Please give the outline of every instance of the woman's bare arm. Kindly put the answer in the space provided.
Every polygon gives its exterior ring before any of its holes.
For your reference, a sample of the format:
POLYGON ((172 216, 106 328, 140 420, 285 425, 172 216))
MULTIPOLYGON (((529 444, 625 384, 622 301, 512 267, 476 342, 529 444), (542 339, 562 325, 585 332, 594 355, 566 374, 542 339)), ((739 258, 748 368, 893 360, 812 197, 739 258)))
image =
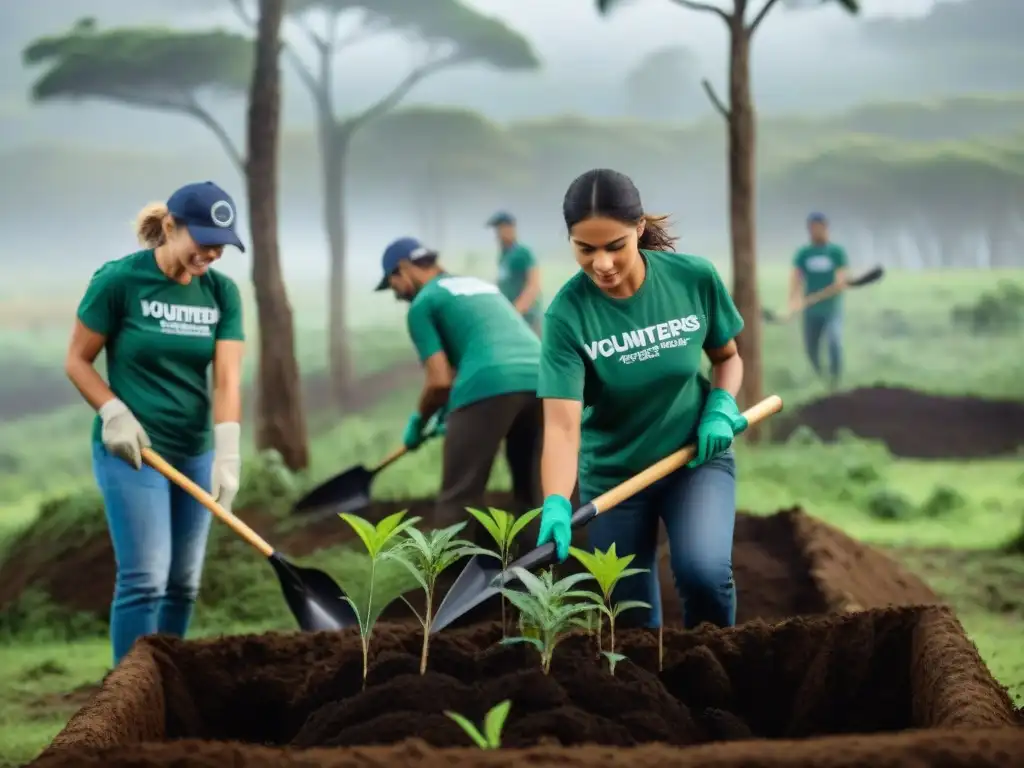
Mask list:
POLYGON ((96 370, 95 361, 106 342, 106 337, 86 327, 80 320, 76 319, 65 361, 65 373, 87 402, 97 411, 106 403, 117 397, 96 370))
POLYGON ((711 378, 712 387, 725 390, 735 398, 738 394, 743 381, 744 366, 742 358, 739 354, 735 340, 731 340, 723 347, 705 350, 712 365, 711 378))
POLYGON ((557 495, 569 498, 575 488, 578 470, 582 409, 582 403, 576 400, 560 399, 543 399, 544 421, 542 463, 542 487, 545 496, 557 495))
POLYGON ((245 343, 237 340, 218 340, 216 344, 213 365, 214 372, 213 419, 215 424, 226 423, 240 423, 242 414, 242 397, 241 393, 242 365, 245 343))

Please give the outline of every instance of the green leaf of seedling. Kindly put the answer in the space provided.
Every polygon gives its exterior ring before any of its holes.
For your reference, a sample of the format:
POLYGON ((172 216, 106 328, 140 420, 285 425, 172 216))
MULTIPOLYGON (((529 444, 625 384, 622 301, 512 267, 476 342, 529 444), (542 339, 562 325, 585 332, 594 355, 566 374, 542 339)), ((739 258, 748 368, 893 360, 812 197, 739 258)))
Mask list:
POLYGON ((503 638, 500 642, 504 645, 527 644, 531 645, 536 648, 539 652, 543 653, 545 649, 544 643, 539 638, 525 637, 510 637, 508 638, 503 638))
POLYGON ((498 749, 501 745, 501 736, 503 728, 511 707, 511 700, 504 700, 489 710, 485 717, 484 726, 484 734, 488 744, 491 749, 498 749))
POLYGON ((496 546, 501 548, 503 541, 503 534, 499 522, 493 517, 493 512, 489 515, 480 510, 471 508, 467 508, 467 512, 475 518, 494 541, 496 546))
POLYGON ((352 608, 356 616, 361 636, 365 637, 367 634, 367 622, 365 617, 360 613, 360 609, 359 607, 350 596, 345 595, 341 598, 348 603, 352 608))
POLYGON ((531 618, 540 615, 543 611, 543 607, 535 596, 515 590, 503 589, 501 591, 513 606, 526 616, 531 618))
POLYGON ((542 509, 538 508, 524 513, 517 518, 510 528, 508 535, 508 539, 509 543, 515 540, 522 531, 535 519, 540 515, 542 509))
POLYGON ((356 515, 348 513, 341 513, 340 516, 354 531, 358 535, 371 558, 375 557, 376 528, 368 521, 356 515))
POLYGON ((394 543, 400 534, 407 531, 419 522, 422 518, 418 517, 403 518, 407 512, 401 511, 388 516, 377 523, 374 534, 374 549, 371 553, 371 557, 377 557, 389 544, 394 543))
POLYGON ((393 550, 382 553, 382 560, 386 560, 396 562, 403 566, 415 579, 421 588, 425 590, 430 588, 423 573, 418 563, 415 563, 406 556, 404 551, 393 550))
POLYGON ((488 749, 489 745, 486 739, 472 722, 460 714, 445 710, 444 714, 458 724, 462 729, 479 748, 484 749, 488 749))
POLYGON ((622 601, 613 605, 612 612, 616 618, 624 611, 634 609, 651 609, 651 604, 641 601, 622 601))
POLYGON ((614 676, 616 666, 619 662, 626 659, 627 657, 620 653, 606 651, 602 651, 602 655, 608 660, 610 673, 614 676))
POLYGON ((501 558, 499 553, 475 545, 471 545, 460 550, 459 557, 466 556, 471 556, 478 555, 491 557, 500 560, 501 558))

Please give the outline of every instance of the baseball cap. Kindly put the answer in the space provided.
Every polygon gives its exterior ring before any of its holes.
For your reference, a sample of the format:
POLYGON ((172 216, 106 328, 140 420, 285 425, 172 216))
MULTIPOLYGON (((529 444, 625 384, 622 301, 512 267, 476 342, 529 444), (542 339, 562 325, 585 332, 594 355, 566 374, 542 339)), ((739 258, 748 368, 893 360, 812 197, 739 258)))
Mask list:
POLYGON ((175 191, 166 202, 167 209, 174 218, 185 225, 196 244, 206 247, 232 245, 245 253, 245 248, 235 230, 237 218, 236 207, 232 198, 222 188, 210 181, 188 184, 175 191))
POLYGON ((807 224, 818 223, 827 224, 828 220, 824 213, 818 212, 813 212, 808 215, 807 220, 807 224))
POLYGON ((487 222, 487 227, 494 227, 515 224, 515 217, 510 213, 506 211, 498 211, 489 218, 487 222))
POLYGON ((396 270, 401 262, 406 260, 415 261, 431 256, 437 256, 436 252, 426 247, 417 239, 410 237, 404 237, 396 240, 387 246, 382 257, 382 265, 383 277, 374 290, 378 291, 385 290, 389 287, 389 278, 396 270))

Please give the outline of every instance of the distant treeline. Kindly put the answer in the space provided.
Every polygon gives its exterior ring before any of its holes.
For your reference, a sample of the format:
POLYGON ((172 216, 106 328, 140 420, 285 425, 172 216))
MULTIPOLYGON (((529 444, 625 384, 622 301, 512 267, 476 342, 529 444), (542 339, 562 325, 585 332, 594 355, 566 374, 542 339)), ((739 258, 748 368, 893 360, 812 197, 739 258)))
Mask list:
MULTIPOLYGON (((907 265, 1023 265, 1019 252, 1024 229, 1024 98, 966 97, 935 104, 878 104, 822 119, 762 118, 759 134, 759 233, 765 252, 792 244, 808 209, 828 210, 851 248, 870 257, 907 265)), ((498 125, 469 110, 410 108, 385 117, 358 137, 352 154, 348 188, 349 216, 358 238, 361 219, 415 221, 420 234, 439 243, 456 243, 459 230, 469 226, 477 237, 484 219, 496 207, 512 208, 530 223, 539 239, 558 237, 561 196, 572 177, 593 166, 610 166, 634 176, 651 211, 672 213, 681 231, 695 240, 725 242, 725 136, 720 120, 684 125, 563 118, 498 125)), ((0 190, 5 201, 4 220, 44 224, 59 216, 71 230, 88 222, 127 221, 142 202, 163 195, 179 181, 216 177, 234 184, 236 175, 211 138, 209 146, 186 152, 156 146, 150 155, 112 152, 72 146, 31 148, 0 155, 0 190)), ((320 201, 317 148, 311 134, 290 134, 284 138, 281 193, 284 218, 308 220, 315 228, 320 201)))

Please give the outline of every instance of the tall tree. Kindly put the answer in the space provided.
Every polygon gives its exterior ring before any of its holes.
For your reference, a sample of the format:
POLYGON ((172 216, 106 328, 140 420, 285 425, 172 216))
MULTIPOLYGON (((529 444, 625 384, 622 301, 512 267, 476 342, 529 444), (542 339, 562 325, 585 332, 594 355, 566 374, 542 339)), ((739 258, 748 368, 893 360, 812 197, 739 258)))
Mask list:
POLYGON ((306 468, 309 459, 307 431, 302 402, 302 388, 295 352, 293 313, 287 297, 279 258, 277 194, 281 96, 280 33, 284 11, 284 0, 260 0, 255 59, 249 102, 247 180, 253 252, 252 275, 258 311, 260 352, 257 385, 257 410, 256 441, 259 448, 275 448, 280 452, 287 466, 294 470, 306 468))
MULTIPOLYGON (((733 275, 733 297, 745 321, 745 328, 738 338, 739 349, 745 363, 745 373, 740 400, 746 408, 763 398, 763 372, 761 352, 761 312, 757 282, 756 243, 756 113, 751 90, 750 71, 750 51, 754 34, 772 10, 780 4, 779 0, 759 0, 757 11, 753 0, 723 0, 725 6, 694 0, 672 0, 675 4, 685 9, 712 14, 725 23, 729 39, 729 102, 721 100, 706 79, 702 84, 713 105, 726 121, 728 129, 727 157, 728 166, 730 227, 733 275)), ((812 0, 800 2, 801 7, 835 2, 851 13, 859 12, 858 0, 812 0)), ((606 14, 623 0, 596 0, 598 12, 606 14)), ((757 440, 758 430, 752 430, 751 438, 757 440)))
MULTIPOLYGON (((329 359, 333 394, 341 406, 351 391, 353 380, 346 322, 346 250, 345 183, 349 152, 354 135, 372 121, 396 107, 416 85, 429 76, 458 65, 483 64, 505 70, 533 69, 540 65, 528 42, 500 21, 477 13, 456 0, 286 0, 286 11, 298 35, 315 49, 317 59, 311 67, 299 55, 297 46, 285 46, 288 55, 312 97, 318 116, 318 132, 322 163, 323 219, 329 247, 329 359), (348 105, 338 109, 335 77, 338 54, 371 38, 390 33, 401 33, 410 44, 420 43, 424 50, 421 60, 391 90, 365 109, 355 112, 348 105)), ((247 0, 229 0, 244 21, 255 24, 247 0)))
POLYGON ((252 42, 243 36, 222 31, 182 31, 158 28, 126 28, 99 30, 93 19, 79 20, 66 34, 40 38, 29 44, 23 52, 25 66, 46 66, 45 70, 31 88, 32 99, 38 102, 93 99, 114 102, 129 106, 172 112, 192 117, 212 131, 239 171, 245 173, 245 159, 228 132, 203 102, 213 97, 242 96, 247 90, 252 71, 252 42))

